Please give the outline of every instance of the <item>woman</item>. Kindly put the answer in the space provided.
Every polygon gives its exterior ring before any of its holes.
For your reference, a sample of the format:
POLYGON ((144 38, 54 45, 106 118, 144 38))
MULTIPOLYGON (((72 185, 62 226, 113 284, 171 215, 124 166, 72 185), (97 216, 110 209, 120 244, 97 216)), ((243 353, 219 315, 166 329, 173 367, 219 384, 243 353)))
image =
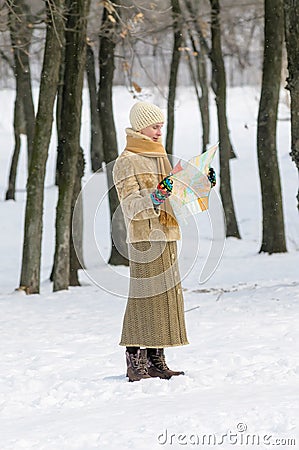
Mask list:
POLYGON ((170 370, 165 361, 164 348, 188 344, 186 333, 183 298, 177 259, 177 250, 176 241, 180 239, 180 230, 168 199, 172 189, 172 180, 167 176, 172 170, 161 140, 164 117, 162 111, 156 106, 147 102, 137 102, 130 111, 131 128, 126 128, 127 140, 126 148, 116 160, 113 171, 113 177, 126 223, 130 265, 130 283, 129 296, 123 321, 123 327, 120 345, 126 346, 127 375, 130 381, 138 381, 144 378, 157 377, 165 379, 184 374, 184 372, 170 370))

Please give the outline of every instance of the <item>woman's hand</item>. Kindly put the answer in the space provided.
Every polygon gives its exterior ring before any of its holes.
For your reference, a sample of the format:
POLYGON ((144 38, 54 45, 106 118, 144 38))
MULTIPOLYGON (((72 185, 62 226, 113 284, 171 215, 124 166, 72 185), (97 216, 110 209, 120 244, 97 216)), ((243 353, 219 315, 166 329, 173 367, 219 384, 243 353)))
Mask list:
POLYGON ((207 176, 211 184, 212 189, 216 184, 216 173, 214 169, 212 168, 210 168, 207 176))
POLYGON ((153 202, 154 206, 158 206, 165 202, 166 199, 171 195, 173 187, 173 182, 169 176, 168 176, 163 179, 163 180, 159 182, 154 192, 150 194, 152 202, 153 202))

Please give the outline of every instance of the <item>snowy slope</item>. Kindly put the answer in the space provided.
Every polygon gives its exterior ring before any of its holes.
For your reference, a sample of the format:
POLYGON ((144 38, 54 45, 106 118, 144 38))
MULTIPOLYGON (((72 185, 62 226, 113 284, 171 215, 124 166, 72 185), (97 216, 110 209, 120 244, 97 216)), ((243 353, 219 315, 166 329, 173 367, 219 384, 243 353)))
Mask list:
MULTIPOLYGON (((167 349, 166 354, 170 367, 185 370, 186 375, 169 381, 154 379, 133 383, 126 382, 124 349, 118 346, 122 316, 125 306, 128 269, 107 267, 105 261, 109 253, 109 233, 105 175, 85 176, 85 216, 95 229, 85 228, 85 258, 87 273, 81 273, 82 287, 54 294, 47 279, 52 265, 54 241, 54 210, 58 192, 53 185, 55 157, 55 138, 51 146, 46 185, 41 294, 28 297, 14 290, 19 284, 25 199, 26 160, 23 149, 16 202, 4 202, 12 145, 11 119, 14 97, 11 91, 0 92, 0 103, 6 105, 6 110, 0 109, 0 237, 1 247, 0 270, 0 325, 1 333, 0 386, 0 450, 64 450, 190 448, 267 448, 275 446, 290 449, 299 447, 298 419, 299 415, 299 398, 298 318, 299 308, 298 254, 299 245, 298 220, 295 201, 297 177, 295 168, 289 157, 290 125, 288 121, 279 121, 278 136, 288 250, 287 254, 270 256, 258 253, 261 235, 261 206, 255 145, 258 90, 236 88, 229 91, 229 120, 232 138, 238 158, 231 162, 234 199, 242 240, 226 239, 223 256, 215 273, 206 283, 200 284, 198 280, 210 247, 212 234, 208 215, 202 214, 184 230, 181 247, 181 269, 185 276, 183 282, 189 346, 167 349), (93 226, 94 212, 98 206, 93 226)), ((184 89, 178 94, 175 154, 188 158, 198 151, 201 135, 197 106, 191 89, 184 89)), ((123 128, 128 125, 126 113, 133 101, 125 90, 115 89, 116 121, 119 132, 120 149, 124 144, 123 128)), ((88 148, 88 113, 85 93, 82 141, 83 147, 88 148)), ((212 104, 212 143, 217 140, 215 109, 212 104)), ((280 119, 289 115, 283 102, 280 109, 280 119)), ((213 166, 218 170, 218 160, 213 166)))

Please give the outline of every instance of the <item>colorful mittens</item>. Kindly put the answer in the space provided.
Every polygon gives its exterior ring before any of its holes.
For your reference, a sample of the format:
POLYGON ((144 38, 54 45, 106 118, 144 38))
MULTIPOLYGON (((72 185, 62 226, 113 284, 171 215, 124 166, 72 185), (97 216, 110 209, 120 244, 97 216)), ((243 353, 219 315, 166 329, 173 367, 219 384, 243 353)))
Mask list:
POLYGON ((165 201, 171 194, 173 187, 173 182, 169 176, 168 176, 163 179, 163 180, 159 182, 154 192, 150 194, 152 202, 153 202, 154 206, 158 206, 165 202, 165 201))

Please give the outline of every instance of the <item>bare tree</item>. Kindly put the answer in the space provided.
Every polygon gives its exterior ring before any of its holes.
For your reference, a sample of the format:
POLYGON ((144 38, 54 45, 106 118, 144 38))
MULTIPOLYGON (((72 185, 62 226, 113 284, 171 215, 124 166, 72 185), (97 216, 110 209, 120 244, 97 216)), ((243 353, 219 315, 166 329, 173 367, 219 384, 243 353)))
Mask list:
POLYGON ((14 71, 16 82, 16 95, 21 100, 24 113, 25 126, 27 138, 28 166, 29 168, 33 148, 33 144, 35 117, 31 84, 31 74, 29 58, 29 53, 33 29, 31 11, 25 0, 6 0, 9 8, 9 24, 11 40, 14 56, 14 71))
POLYGON ((27 194, 23 251, 20 288, 25 290, 27 294, 38 293, 40 286, 40 269, 44 190, 44 182, 45 172, 52 127, 54 101, 56 96, 59 72, 61 52, 61 44, 63 32, 63 0, 46 0, 47 30, 43 65, 41 77, 38 110, 36 119, 35 130, 32 153, 27 184, 27 194))
POLYGON ((226 218, 226 235, 238 238, 240 238, 240 235, 236 218, 231 190, 229 162, 231 147, 226 112, 226 77, 224 64, 221 45, 220 12, 219 0, 210 0, 211 8, 211 32, 212 46, 211 50, 212 72, 212 82, 216 96, 216 102, 217 108, 220 155, 220 176, 221 178, 220 191, 226 218))
MULTIPOLYGON (((209 107, 209 103, 207 81, 207 74, 204 56, 206 55, 210 58, 212 66, 212 81, 211 86, 217 98, 217 91, 216 93, 217 84, 213 75, 217 69, 214 70, 215 64, 215 57, 213 60, 213 48, 210 48, 204 35, 200 21, 196 19, 196 11, 190 0, 183 0, 190 17, 194 30, 196 31, 198 40, 200 44, 200 50, 196 48, 194 38, 192 40, 192 44, 195 52, 202 55, 201 63, 198 67, 198 77, 202 90, 202 95, 200 104, 200 108, 202 119, 204 136, 203 137, 203 142, 205 145, 208 134, 207 131, 209 131, 209 122, 206 116, 206 112, 209 107)), ((236 156, 229 135, 228 123, 226 125, 228 136, 228 144, 230 147, 229 158, 235 158, 236 156)), ((222 44, 222 32, 220 32, 220 21, 217 19, 219 23, 219 33, 221 52, 221 58, 223 61, 222 44)), ((211 38, 213 41, 213 27, 211 27, 211 32, 212 36, 211 38)), ((226 84, 226 73, 225 75, 225 86, 226 84)), ((224 60, 222 66, 224 67, 224 60)), ((218 5, 220 9, 219 2, 218 5)))
POLYGON ((1 56, 8 64, 13 71, 16 82, 16 94, 14 112, 14 134, 15 144, 11 162, 8 187, 6 194, 6 200, 15 200, 15 189, 17 170, 21 144, 21 134, 27 135, 27 158, 29 167, 32 150, 35 118, 31 85, 31 75, 29 59, 30 46, 33 32, 33 18, 30 11, 29 5, 23 0, 13 1, 7 0, 6 5, 8 9, 8 23, 10 31, 11 42, 13 54, 13 62, 5 53, 1 51, 1 56))
POLYGON ((282 57, 282 48, 284 31, 283 0, 265 0, 265 30, 263 72, 261 93, 258 117, 257 144, 258 159, 262 197, 263 223, 263 234, 260 252, 275 253, 286 252, 286 247, 283 212, 280 177, 277 155, 276 142, 277 114, 281 81, 282 57))
POLYGON ((95 61, 93 48, 91 44, 87 42, 86 70, 88 84, 90 104, 90 116, 91 132, 90 151, 91 163, 92 171, 95 172, 100 169, 101 169, 104 161, 103 145, 102 134, 100 123, 99 111, 97 105, 97 87, 95 67, 95 61))
POLYGON ((71 0, 66 0, 66 21, 65 44, 64 75, 64 81, 62 99, 62 106, 63 114, 61 118, 60 139, 59 143, 61 154, 61 167, 58 180, 59 191, 59 195, 56 212, 56 241, 54 262, 53 285, 54 291, 68 289, 70 278, 70 250, 71 228, 72 206, 75 182, 76 180, 78 159, 80 152, 80 138, 83 82, 85 62, 87 19, 90 4, 90 0, 79 0, 75 2, 71 0))
POLYGON ((8 187, 6 194, 6 200, 15 200, 15 193, 16 183, 17 169, 20 151, 21 145, 21 134, 26 134, 26 127, 23 106, 23 102, 19 95, 19 91, 17 89, 16 94, 14 109, 14 135, 15 145, 11 162, 8 187))
POLYGON ((167 128, 166 143, 165 147, 168 154, 172 154, 173 147, 174 127, 175 105, 175 101, 177 81, 177 76, 179 67, 179 63, 181 54, 180 48, 183 42, 181 26, 182 16, 181 9, 179 4, 179 0, 171 0, 174 33, 173 34, 173 45, 172 58, 170 68, 169 87, 168 91, 167 114, 167 128))
MULTIPOLYGON (((61 53, 61 60, 59 72, 59 80, 56 99, 56 120, 57 142, 58 142, 57 149, 56 170, 55 179, 55 183, 58 187, 60 173, 62 170, 62 163, 63 165, 61 147, 58 143, 62 141, 61 132, 61 125, 63 114, 63 96, 64 82, 65 62, 64 64, 65 58, 65 33, 63 37, 61 53)), ((52 275, 51 278, 52 281, 52 275)))
MULTIPOLYGON (((299 172, 299 0, 284 0, 285 24, 285 34, 288 59, 288 76, 286 89, 290 90, 291 104, 291 147, 292 147, 290 155, 296 166, 299 172)), ((299 211, 299 190, 298 188, 297 197, 297 207, 299 211)))
POLYGON ((80 286, 78 270, 84 268, 83 255, 83 198, 80 194, 82 186, 82 178, 84 174, 85 161, 84 158, 84 153, 82 148, 80 148, 76 169, 75 180, 71 205, 70 231, 71 229, 70 238, 70 259, 69 282, 70 286, 80 286), (76 215, 75 212, 75 206, 76 208, 76 215))
POLYGON ((203 37, 199 20, 196 20, 196 11, 190 0, 184 0, 184 16, 188 26, 188 36, 191 43, 192 51, 195 63, 195 70, 192 64, 192 59, 189 52, 188 56, 188 60, 191 76, 195 89, 201 116, 202 128, 202 151, 205 151, 209 142, 210 130, 209 105, 209 82, 207 72, 207 58, 210 51, 207 47, 207 43, 203 37), (197 85, 199 83, 201 92, 199 92, 197 85), (189 14, 189 18, 186 14, 187 10, 189 14))
MULTIPOLYGON (((113 163, 118 156, 117 142, 113 111, 112 98, 112 92, 114 68, 114 53, 117 39, 116 30, 116 25, 119 17, 114 7, 110 2, 106 2, 103 12, 100 40, 99 59, 100 80, 99 84, 98 101, 98 106, 102 131, 104 156, 107 167, 107 177, 109 192, 108 191, 111 225, 114 214, 119 204, 117 193, 113 181, 112 173, 113 163)), ((128 265, 126 244, 121 255, 112 239, 112 248, 109 263, 113 265, 128 265)), ((118 220, 114 220, 113 223, 116 228, 114 232, 119 236, 123 236, 122 242, 125 242, 126 231, 123 217, 120 215, 118 220)))

